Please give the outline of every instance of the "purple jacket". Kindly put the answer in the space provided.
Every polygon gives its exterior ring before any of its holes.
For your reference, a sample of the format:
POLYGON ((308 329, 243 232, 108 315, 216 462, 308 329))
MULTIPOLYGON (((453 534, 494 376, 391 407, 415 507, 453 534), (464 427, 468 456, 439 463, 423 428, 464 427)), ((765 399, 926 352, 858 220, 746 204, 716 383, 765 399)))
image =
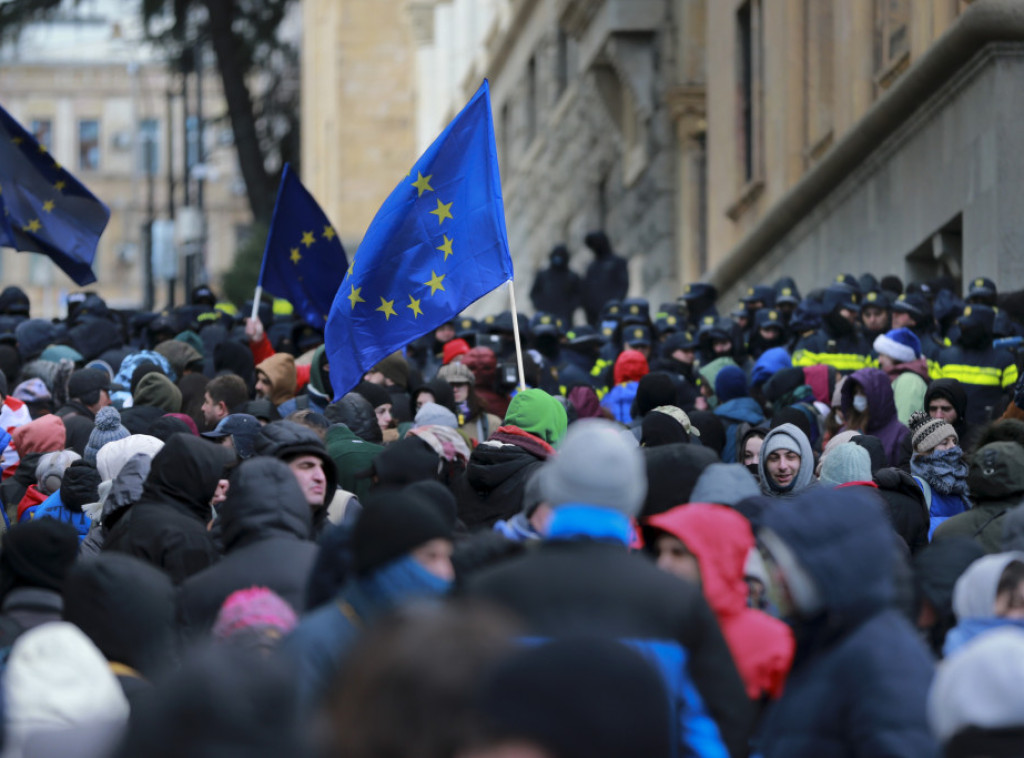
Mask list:
POLYGON ((882 443, 889 466, 899 466, 900 447, 903 441, 910 434, 909 429, 898 420, 891 383, 887 374, 879 369, 865 368, 852 373, 842 387, 841 409, 847 419, 852 409, 852 402, 858 385, 862 388, 868 400, 869 423, 864 433, 877 437, 882 443))

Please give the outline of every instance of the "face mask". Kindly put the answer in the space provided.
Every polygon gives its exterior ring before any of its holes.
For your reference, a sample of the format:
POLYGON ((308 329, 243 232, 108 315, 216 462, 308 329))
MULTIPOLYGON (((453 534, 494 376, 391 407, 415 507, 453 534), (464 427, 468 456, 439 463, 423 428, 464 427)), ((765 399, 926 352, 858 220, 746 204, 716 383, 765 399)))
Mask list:
POLYGON ((864 412, 868 407, 868 399, 863 395, 856 395, 853 399, 852 404, 854 409, 858 412, 864 412))
POLYGON ((751 464, 746 464, 746 467, 754 477, 758 482, 760 479, 758 468, 758 464, 753 463, 751 464))

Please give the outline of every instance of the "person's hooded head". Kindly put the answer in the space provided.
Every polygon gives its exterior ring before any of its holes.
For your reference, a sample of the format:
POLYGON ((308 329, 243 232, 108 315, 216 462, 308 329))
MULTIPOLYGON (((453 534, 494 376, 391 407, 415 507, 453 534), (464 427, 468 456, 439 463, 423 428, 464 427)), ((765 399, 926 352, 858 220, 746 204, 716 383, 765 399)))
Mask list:
POLYGON ((228 451, 207 441, 189 434, 180 433, 170 437, 162 448, 153 458, 140 500, 163 504, 185 512, 207 524, 213 514, 210 503, 220 480, 224 477, 226 467, 232 462, 228 451))
POLYGON ((698 503, 711 503, 729 506, 733 506, 745 499, 758 496, 761 492, 757 482, 750 472, 743 464, 712 463, 701 472, 687 501, 698 503))
POLYGON ((61 593, 67 573, 76 560, 78 550, 78 531, 69 524, 53 519, 39 519, 13 525, 0 540, 0 601, 12 590, 23 587, 37 588, 61 593))
POLYGON ((644 376, 639 380, 636 396, 636 417, 643 418, 654 409, 663 406, 674 406, 677 402, 677 393, 675 384, 670 375, 663 372, 653 372, 644 376))
POLYGON ((275 406, 279 406, 294 396, 297 382, 294 357, 286 353, 277 353, 263 361, 255 367, 257 395, 269 399, 275 406))
POLYGON ((758 471, 762 490, 765 494, 775 496, 790 496, 798 494, 814 482, 814 465, 813 452, 808 438, 799 428, 792 424, 783 424, 769 431, 764 440, 760 453, 758 471))
POLYGON ((217 508, 225 554, 263 539, 282 538, 308 540, 313 535, 312 514, 304 493, 291 469, 281 461, 263 455, 243 462, 232 472, 226 500, 217 508))
POLYGON ((512 400, 506 412, 504 422, 536 436, 553 446, 558 447, 566 433, 568 423, 565 408, 548 393, 540 389, 528 389, 518 393, 512 400))
POLYGON ((166 671, 174 662, 176 638, 175 613, 175 592, 171 581, 165 572, 137 558, 116 552, 104 552, 92 559, 77 563, 69 572, 63 587, 64 608, 62 617, 82 629, 108 661, 130 667, 148 680, 166 671))
POLYGON ((647 359, 640 351, 628 349, 622 351, 616 360, 613 368, 614 384, 620 384, 634 382, 638 382, 649 373, 649 367, 647 359))
POLYGON ((1015 506, 1024 494, 1024 448, 1016 442, 1001 441, 990 443, 979 448, 972 456, 968 473, 967 483, 976 505, 986 501, 1007 501, 1015 506))
POLYGON ((279 421, 264 426, 255 440, 254 447, 257 456, 269 456, 277 458, 285 463, 291 468, 304 492, 310 505, 317 513, 315 520, 318 524, 325 518, 326 509, 333 499, 337 485, 337 471, 333 460, 328 453, 323 441, 311 428, 289 421, 279 421))
POLYGON ((380 444, 383 440, 383 432, 377 420, 374 408, 366 398, 355 392, 350 392, 337 401, 328 405, 325 411, 325 416, 331 424, 343 424, 364 441, 376 444, 380 444))
POLYGON ((66 442, 66 430, 63 421, 55 415, 49 414, 18 427, 12 433, 14 447, 22 458, 33 453, 42 453, 59 451, 64 449, 66 442))
POLYGON ((705 447, 692 444, 675 443, 640 449, 644 457, 647 488, 641 515, 647 517, 663 512, 681 503, 690 502, 692 490, 700 475, 708 466, 721 460, 715 452, 705 447))
POLYGON ((896 407, 891 381, 885 372, 874 368, 865 368, 852 373, 843 385, 841 392, 841 408, 845 418, 850 418, 854 412, 868 414, 868 421, 865 430, 869 433, 879 430, 896 420, 896 407))
POLYGON ((134 406, 147 406, 159 408, 165 413, 177 413, 181 411, 182 397, 181 390, 166 376, 157 371, 151 371, 143 376, 138 383, 133 394, 134 406))
POLYGON ((949 378, 942 378, 932 382, 927 389, 924 400, 924 410, 931 415, 945 419, 953 425, 959 436, 963 437, 967 429, 966 422, 968 399, 965 388, 957 379, 949 378))
POLYGON ((410 436, 395 442, 388 446, 374 458, 370 470, 364 474, 374 478, 374 486, 378 488, 391 487, 401 487, 422 481, 437 481, 441 468, 441 458, 428 443, 417 437, 410 436))

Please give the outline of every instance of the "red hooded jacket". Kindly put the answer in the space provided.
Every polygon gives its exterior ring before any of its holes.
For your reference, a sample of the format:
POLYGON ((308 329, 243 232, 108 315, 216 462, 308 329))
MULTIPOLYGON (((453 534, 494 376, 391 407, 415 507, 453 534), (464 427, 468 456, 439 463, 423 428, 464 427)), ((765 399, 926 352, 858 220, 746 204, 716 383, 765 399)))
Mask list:
POLYGON ((791 630, 785 623, 747 605, 748 588, 743 574, 748 553, 755 543, 749 523, 742 515, 728 507, 715 504, 698 503, 679 506, 650 518, 646 524, 678 538, 697 559, 700 569, 703 594, 716 616, 750 698, 758 701, 764 694, 776 699, 780 696, 793 659, 795 644, 791 630))

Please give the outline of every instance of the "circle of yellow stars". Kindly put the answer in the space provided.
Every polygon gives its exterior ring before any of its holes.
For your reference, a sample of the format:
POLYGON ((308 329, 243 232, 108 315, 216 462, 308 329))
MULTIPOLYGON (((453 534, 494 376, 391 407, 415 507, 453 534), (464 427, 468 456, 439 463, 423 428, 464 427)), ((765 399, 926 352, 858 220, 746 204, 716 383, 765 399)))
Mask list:
MULTIPOLYGON (((37 143, 38 153, 46 155, 52 162, 51 168, 58 172, 58 178, 52 185, 58 195, 62 195, 67 185, 66 179, 61 178, 62 164, 50 155, 45 144, 37 143)), ((30 219, 20 227, 23 232, 31 234, 37 233, 43 230, 42 215, 30 219)), ((31 139, 27 142, 24 136, 17 134, 9 139, 11 143, 20 148, 22 152, 29 152, 35 140, 31 139)), ((43 213, 52 214, 56 207, 56 200, 47 198, 40 207, 43 213)), ((0 185, 0 195, 4 190, 0 185)), ((8 216, 11 210, 6 209, 8 216)))

